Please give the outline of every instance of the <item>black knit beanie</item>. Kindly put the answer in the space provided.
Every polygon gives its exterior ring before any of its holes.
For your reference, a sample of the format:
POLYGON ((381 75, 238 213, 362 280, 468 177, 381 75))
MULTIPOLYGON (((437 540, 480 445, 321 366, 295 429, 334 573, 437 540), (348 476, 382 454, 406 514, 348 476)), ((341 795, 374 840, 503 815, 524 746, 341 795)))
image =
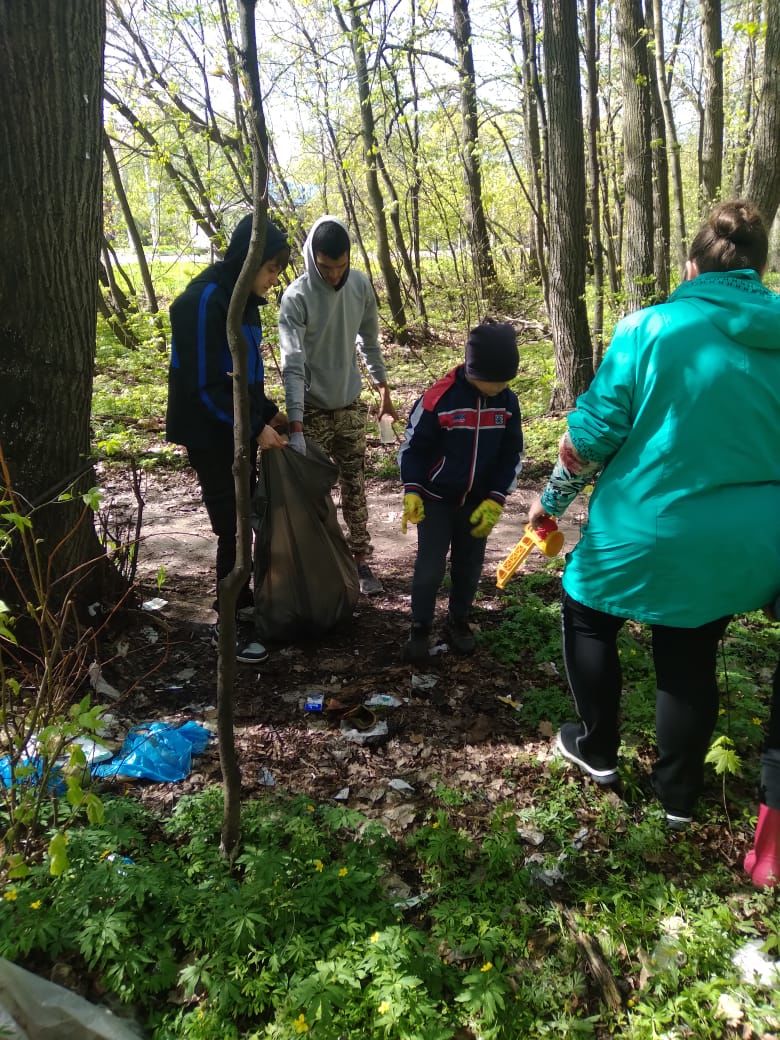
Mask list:
POLYGON ((486 322, 470 330, 465 351, 465 372, 468 377, 487 382, 508 382, 516 376, 519 364, 516 331, 509 323, 486 322))

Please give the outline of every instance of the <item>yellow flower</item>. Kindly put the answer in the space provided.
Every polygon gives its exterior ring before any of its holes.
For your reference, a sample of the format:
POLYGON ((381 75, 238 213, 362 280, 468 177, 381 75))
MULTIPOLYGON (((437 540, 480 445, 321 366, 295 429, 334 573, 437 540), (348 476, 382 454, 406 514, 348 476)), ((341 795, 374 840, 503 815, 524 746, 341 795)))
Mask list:
POLYGON ((440 823, 437 821, 431 824, 432 829, 437 829, 440 827, 440 823))
POLYGON ((34 900, 30 905, 30 909, 36 910, 40 908, 42 904, 41 900, 34 900))
POLYGON ((309 1025, 306 1023, 304 1014, 302 1012, 293 1023, 293 1029, 298 1034, 303 1034, 309 1031, 309 1025))
POLYGON ((313 862, 314 867, 317 872, 322 872, 324 868, 323 862, 319 859, 315 859, 313 862))
POLYGON ((753 724, 759 726, 763 725, 763 720, 757 717, 753 717, 751 720, 753 724))
POLYGON ((348 872, 348 868, 344 867, 343 867, 339 869, 338 874, 339 878, 347 876, 348 872))
POLYGON ((314 813, 315 809, 315 808, 314 804, 310 803, 306 805, 306 811, 309 813, 314 813))
POLYGON ((3 899, 7 901, 11 902, 15 901, 18 897, 18 893, 16 889, 10 889, 3 894, 3 899))
POLYGON ((488 961, 483 964, 480 970, 483 973, 490 972, 493 968, 493 963, 488 961))
POLYGON ((376 943, 378 942, 380 937, 380 933, 377 931, 370 936, 370 942, 372 943, 376 943))
POLYGON ((379 1014, 384 1015, 390 1010, 391 1006, 387 1001, 383 1001, 378 1005, 378 1010, 379 1014))

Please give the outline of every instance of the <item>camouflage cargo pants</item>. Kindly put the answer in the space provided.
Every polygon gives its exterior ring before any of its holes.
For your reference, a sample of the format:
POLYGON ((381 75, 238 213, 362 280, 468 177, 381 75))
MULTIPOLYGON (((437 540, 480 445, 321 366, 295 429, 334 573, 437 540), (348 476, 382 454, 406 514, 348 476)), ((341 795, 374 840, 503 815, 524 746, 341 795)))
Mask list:
POLYGON ((348 544, 355 557, 371 554, 372 548, 367 526, 368 515, 365 492, 365 462, 367 405, 358 399, 350 405, 337 410, 326 410, 305 406, 303 422, 305 435, 317 441, 338 466, 342 513, 349 532, 348 544))

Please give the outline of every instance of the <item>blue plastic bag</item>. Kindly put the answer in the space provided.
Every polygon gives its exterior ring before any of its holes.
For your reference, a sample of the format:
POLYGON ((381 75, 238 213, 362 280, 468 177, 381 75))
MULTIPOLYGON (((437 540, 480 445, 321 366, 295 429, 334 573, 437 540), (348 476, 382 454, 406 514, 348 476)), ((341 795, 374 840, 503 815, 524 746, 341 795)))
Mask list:
MULTIPOLYGON (((25 753, 17 764, 12 779, 11 759, 8 755, 0 757, 0 787, 11 788, 13 778, 14 786, 34 786, 41 782, 44 769, 44 760, 39 756, 31 756, 25 753), (17 771, 21 768, 33 770, 25 776, 19 776, 17 771)), ((49 774, 46 789, 56 794, 62 794, 65 790, 65 785, 59 768, 53 768, 49 774)))
POLYGON ((202 753, 211 737, 209 730, 195 722, 188 722, 177 728, 162 722, 140 724, 129 731, 119 752, 109 761, 95 766, 91 774, 98 778, 110 778, 118 775, 161 782, 178 782, 187 777, 191 770, 191 755, 202 753))

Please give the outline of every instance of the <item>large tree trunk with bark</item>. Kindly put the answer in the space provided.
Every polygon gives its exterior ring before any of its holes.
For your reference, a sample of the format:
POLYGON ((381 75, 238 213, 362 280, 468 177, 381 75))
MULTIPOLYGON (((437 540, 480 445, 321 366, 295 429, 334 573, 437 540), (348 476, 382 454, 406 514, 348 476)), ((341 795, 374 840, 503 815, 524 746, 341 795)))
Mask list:
POLYGON ((571 408, 578 394, 586 389, 593 377, 592 352, 585 300, 586 235, 584 149, 581 108, 576 5, 569 0, 544 0, 544 51, 548 98, 550 211, 548 225, 556 231, 550 236, 549 289, 548 303, 556 361, 556 386, 551 404, 555 409, 571 408))
MULTIPOLYGON (((105 17, 103 0, 30 0, 0 5, 0 96, 4 110, 0 125, 0 180, 6 188, 0 212, 0 384, 2 388, 0 444, 9 464, 11 483, 29 507, 52 501, 79 474, 74 490, 83 492, 95 482, 90 464, 90 413, 96 326, 96 293, 101 226, 102 144, 102 84, 105 17)), ((104 557, 88 515, 83 519, 83 502, 76 500, 35 511, 34 530, 45 557, 72 531, 52 561, 54 578, 81 568, 80 594, 91 596, 115 587, 116 575, 104 557), (93 569, 82 566, 93 560, 100 561, 93 569)), ((61 583, 60 594, 66 594, 68 582, 61 583)))
POLYGON ((651 139, 651 113, 647 41, 640 0, 617 0, 617 24, 621 61, 621 75, 624 97, 624 179, 625 201, 623 266, 625 274, 626 305, 628 310, 636 310, 652 300, 655 294, 651 139))
POLYGON ((759 104, 747 195, 757 205, 769 227, 774 220, 780 201, 780 16, 770 3, 773 14, 768 19, 765 45, 763 85, 759 104))

